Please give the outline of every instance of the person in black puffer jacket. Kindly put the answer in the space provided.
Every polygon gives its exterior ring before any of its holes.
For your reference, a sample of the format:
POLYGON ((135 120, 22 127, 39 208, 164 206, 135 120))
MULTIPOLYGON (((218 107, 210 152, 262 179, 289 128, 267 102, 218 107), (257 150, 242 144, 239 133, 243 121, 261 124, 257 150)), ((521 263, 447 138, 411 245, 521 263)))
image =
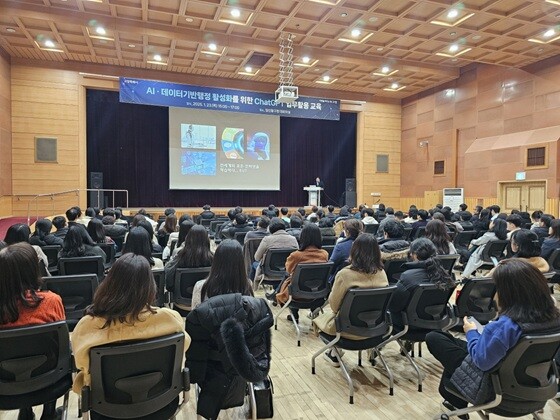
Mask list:
POLYGON ((215 296, 207 299, 188 314, 186 321, 186 330, 193 341, 186 354, 186 365, 189 369, 191 383, 196 383, 201 387, 197 405, 197 414, 209 419, 216 419, 220 410, 243 405, 246 386, 246 382, 258 382, 266 379, 270 368, 271 356, 271 336, 270 329, 273 324, 272 314, 265 300, 235 293, 215 296))
POLYGON ((384 238, 379 241, 382 261, 399 260, 406 259, 408 255, 410 247, 410 243, 403 239, 404 233, 404 229, 402 225, 395 220, 389 220, 385 222, 384 229, 384 238))

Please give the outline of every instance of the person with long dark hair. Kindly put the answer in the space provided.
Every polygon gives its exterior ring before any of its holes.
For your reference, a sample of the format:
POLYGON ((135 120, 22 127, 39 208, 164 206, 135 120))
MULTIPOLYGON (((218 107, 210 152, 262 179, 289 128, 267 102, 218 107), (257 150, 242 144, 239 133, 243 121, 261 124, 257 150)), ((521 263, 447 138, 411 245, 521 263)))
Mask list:
MULTIPOLYGON (((388 280, 381 261, 381 255, 378 243, 373 234, 363 233, 356 238, 352 245, 349 258, 349 265, 343 268, 337 273, 329 298, 330 311, 326 311, 317 317, 313 322, 316 330, 324 332, 331 335, 336 335, 336 328, 334 320, 342 304, 344 297, 349 289, 356 288, 376 288, 388 286, 388 280)), ((325 359, 335 366, 339 365, 338 361, 335 356, 329 351, 325 354, 325 359)), ((365 339, 362 337, 355 336, 343 332, 342 337, 349 339, 365 339)))
POLYGON ((551 221, 549 231, 549 236, 544 241, 541 248, 541 255, 544 259, 548 259, 556 249, 560 248, 560 219, 555 219, 551 221))
POLYGON ((425 283, 430 283, 438 285, 441 289, 448 289, 455 286, 455 282, 447 270, 444 269, 436 258, 437 250, 434 244, 428 239, 423 237, 411 242, 409 254, 412 261, 405 263, 406 271, 402 273, 389 305, 389 310, 391 314, 395 331, 402 331, 404 324, 401 316, 401 312, 405 311, 418 285, 425 283))
MULTIPOLYGON (((453 337, 450 333, 439 331, 430 332, 426 337, 427 346, 434 357, 442 364, 444 369, 438 392, 445 398, 444 406, 451 410, 455 408, 463 408, 467 406, 467 402, 446 390, 445 385, 450 385, 450 379, 457 369, 461 370, 468 369, 469 365, 474 365, 478 370, 486 372, 494 368, 518 342, 522 335, 558 330, 560 326, 560 312, 556 307, 547 285, 547 280, 537 268, 522 259, 514 258, 499 262, 492 276, 496 289, 495 299, 498 309, 498 318, 485 326, 481 334, 477 331, 477 327, 465 317, 463 328, 466 334, 466 341, 453 337), (464 360, 469 355, 471 360, 464 360)), ((462 394, 464 389, 458 389, 462 394)))
POLYGON ((106 259, 106 255, 104 251, 97 246, 84 243, 82 232, 85 228, 83 226, 71 225, 63 242, 63 246, 58 255, 59 258, 86 257, 84 256, 102 256, 104 262, 106 259))
POLYGON ((456 254, 457 252, 453 244, 449 235, 445 224, 439 220, 431 220, 426 226, 425 237, 430 240, 435 246, 437 250, 438 255, 445 255, 456 254))
POLYGON ((329 261, 333 262, 333 268, 331 272, 330 282, 334 281, 335 275, 344 265, 350 254, 350 252, 353 242, 364 229, 364 225, 361 221, 354 218, 348 218, 343 222, 344 228, 343 232, 345 236, 337 242, 329 259, 329 261))
POLYGON ((179 251, 182 247, 185 239, 191 227, 194 226, 194 223, 189 215, 185 213, 179 219, 178 224, 179 222, 178 230, 169 234, 169 238, 167 243, 163 251, 162 256, 162 260, 166 261, 175 256, 179 251), (175 246, 172 251, 172 243, 175 242, 175 246))
POLYGON ((41 247, 51 245, 57 245, 62 246, 63 242, 63 239, 52 234, 51 235, 52 226, 52 222, 48 219, 39 219, 35 224, 35 231, 29 239, 29 244, 39 246, 41 247))
POLYGON ((200 303, 209 298, 220 295, 234 293, 239 293, 245 296, 253 296, 253 292, 251 283, 247 277, 244 263, 242 247, 238 241, 233 239, 226 239, 220 243, 215 252, 208 278, 197 282, 193 289, 192 303, 191 305, 192 309, 196 308, 200 303))
POLYGON ((131 229, 127 237, 127 240, 123 248, 123 254, 130 253, 142 256, 147 259, 150 265, 154 269, 159 269, 164 268, 162 260, 158 258, 153 257, 151 248, 150 237, 147 231, 140 226, 131 229))
MULTIPOLYGON (((283 305, 289 300, 289 286, 298 265, 308 263, 319 263, 328 261, 328 251, 321 249, 322 239, 320 228, 316 225, 312 223, 308 223, 303 228, 300 237, 300 244, 299 249, 291 253, 286 260, 286 272, 288 276, 280 285, 278 291, 274 297, 277 303, 283 305)), ((294 308, 290 308, 291 314, 297 321, 299 318, 298 310, 294 308)), ((356 219, 351 219, 360 223, 356 219)))
MULTIPOLYGON (((72 333, 72 345, 76 366, 79 372, 74 381, 73 390, 80 395, 83 386, 90 385, 91 381, 89 370, 89 356, 91 348, 111 343, 132 340, 143 340, 180 332, 185 334, 185 351, 189 348, 191 339, 184 329, 184 321, 177 312, 167 308, 152 307, 156 297, 156 286, 147 258, 129 252, 117 260, 95 293, 92 305, 86 308, 85 315, 79 322, 72 333)), ((158 415, 159 411, 150 416, 151 419, 170 418, 169 410, 163 410, 167 416, 158 415)), ((177 407, 178 399, 170 404, 177 407)))
POLYGON ((188 233, 184 242, 184 245, 174 259, 165 266, 165 278, 167 290, 172 291, 174 290, 175 273, 178 268, 192 268, 209 267, 212 265, 213 255, 210 249, 210 241, 206 229, 202 226, 193 224, 188 233))
POLYGON ((473 225, 474 230, 478 232, 485 231, 489 230, 490 220, 490 209, 481 209, 479 213, 474 215, 471 221, 473 225))
POLYGON ((540 256, 541 252, 541 245, 538 236, 533 231, 526 229, 519 229, 521 230, 514 231, 511 236, 511 247, 513 254, 513 258, 517 258, 524 259, 543 273, 548 272, 550 269, 548 262, 540 256))
POLYGON ((506 240, 507 236, 507 225, 506 221, 500 218, 497 218, 490 222, 489 231, 479 238, 472 240, 469 246, 475 250, 471 252, 463 271, 463 277, 470 277, 475 270, 483 264, 482 257, 483 250, 488 243, 499 240, 506 240))
POLYGON ((115 243, 113 239, 105 234, 104 226, 101 220, 94 217, 90 219, 90 220, 87 226, 87 230, 89 234, 92 239, 96 244, 103 243, 112 244, 114 245, 115 243))
MULTIPOLYGON (((0 329, 11 328, 54 322, 64 320, 65 315, 61 297, 49 291, 41 291, 41 278, 37 254, 30 244, 23 241, 8 246, 0 251, 0 329)), ((55 405, 56 400, 45 404, 41 420, 56 419, 55 405)), ((18 420, 35 419, 31 406, 20 409, 18 420)))
MULTIPOLYGON (((11 245, 23 242, 30 243, 30 237, 31 233, 30 229, 28 225, 23 223, 17 223, 10 226, 7 231, 5 236, 4 241, 7 245, 11 245)), ((32 245, 39 259, 44 265, 45 269, 48 267, 48 258, 41 249, 40 246, 32 245)))

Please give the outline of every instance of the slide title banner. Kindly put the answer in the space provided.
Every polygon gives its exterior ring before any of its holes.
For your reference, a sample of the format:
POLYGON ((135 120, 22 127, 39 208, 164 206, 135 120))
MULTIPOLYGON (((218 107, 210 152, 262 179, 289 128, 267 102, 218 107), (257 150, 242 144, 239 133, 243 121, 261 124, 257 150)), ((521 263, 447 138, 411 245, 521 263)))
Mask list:
POLYGON ((239 90, 226 89, 188 85, 159 81, 128 78, 120 78, 120 102, 138 104, 174 107, 180 107, 235 112, 272 115, 286 117, 328 120, 340 120, 340 101, 320 98, 301 97, 292 104, 276 104, 274 94, 270 94, 239 90))

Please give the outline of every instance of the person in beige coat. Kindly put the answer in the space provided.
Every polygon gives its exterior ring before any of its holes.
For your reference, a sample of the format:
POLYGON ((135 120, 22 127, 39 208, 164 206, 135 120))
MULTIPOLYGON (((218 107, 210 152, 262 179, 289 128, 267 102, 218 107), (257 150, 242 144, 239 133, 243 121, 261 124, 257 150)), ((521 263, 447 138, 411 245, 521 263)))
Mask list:
MULTIPOLYGON (((388 280, 381 261, 381 255, 378 243, 373 234, 362 233, 357 237, 352 246, 349 259, 350 265, 340 270, 336 276, 331 293, 329 297, 330 311, 327 310, 313 321, 314 327, 316 332, 321 331, 333 336, 336 335, 335 317, 340 309, 345 295, 348 290, 352 288, 376 288, 388 286, 388 280)), ((335 356, 328 351, 324 356, 332 365, 339 366, 338 362, 335 356)), ((341 333, 343 337, 349 339, 358 340, 364 338, 345 333, 341 333)))
POLYGON ((90 360, 89 354, 91 349, 97 346, 124 341, 149 339, 174 333, 181 332, 185 335, 184 350, 188 349, 191 339, 185 331, 182 317, 175 311, 165 308, 157 308, 150 305, 156 298, 155 284, 149 262, 142 256, 129 253, 119 258, 112 267, 108 275, 98 288, 93 299, 93 304, 86 309, 86 315, 79 321, 72 334, 71 338, 76 367, 79 371, 74 381, 73 388, 74 392, 80 393, 83 386, 90 385, 91 381, 89 368, 90 360))

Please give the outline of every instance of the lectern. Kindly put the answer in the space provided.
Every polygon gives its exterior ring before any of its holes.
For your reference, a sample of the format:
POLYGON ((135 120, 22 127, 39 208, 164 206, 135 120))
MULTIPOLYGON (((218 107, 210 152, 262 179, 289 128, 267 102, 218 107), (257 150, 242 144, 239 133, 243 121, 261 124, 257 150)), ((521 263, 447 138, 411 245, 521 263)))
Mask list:
POLYGON ((311 186, 305 187, 302 189, 308 191, 308 206, 315 206, 320 207, 321 205, 321 191, 324 189, 313 185, 309 185, 311 186))

